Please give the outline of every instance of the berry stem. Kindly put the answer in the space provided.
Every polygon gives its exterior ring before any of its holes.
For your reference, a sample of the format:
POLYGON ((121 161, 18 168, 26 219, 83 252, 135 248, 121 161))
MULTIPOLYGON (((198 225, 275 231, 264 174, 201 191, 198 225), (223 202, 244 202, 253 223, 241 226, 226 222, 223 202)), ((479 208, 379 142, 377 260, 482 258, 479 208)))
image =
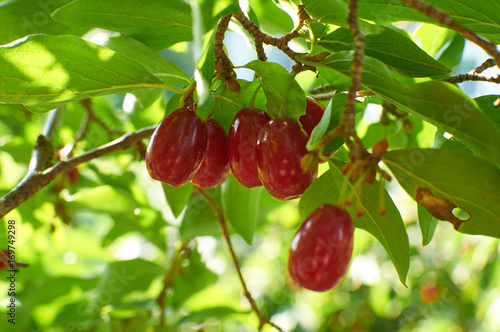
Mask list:
POLYGON ((264 325, 267 324, 282 332, 284 331, 281 328, 264 317, 260 311, 254 299, 248 289, 245 281, 242 275, 240 266, 235 253, 231 242, 224 215, 221 209, 217 205, 215 201, 201 188, 195 187, 198 192, 206 199, 214 211, 218 218, 222 233, 229 250, 239 278, 242 285, 245 296, 249 302, 253 311, 255 312, 259 319, 259 330, 261 330, 264 325))
POLYGON ((260 83, 257 88, 255 90, 252 96, 252 98, 249 104, 248 108, 250 109, 254 109, 255 107, 254 108, 256 98, 259 91, 262 86, 261 85, 260 83))

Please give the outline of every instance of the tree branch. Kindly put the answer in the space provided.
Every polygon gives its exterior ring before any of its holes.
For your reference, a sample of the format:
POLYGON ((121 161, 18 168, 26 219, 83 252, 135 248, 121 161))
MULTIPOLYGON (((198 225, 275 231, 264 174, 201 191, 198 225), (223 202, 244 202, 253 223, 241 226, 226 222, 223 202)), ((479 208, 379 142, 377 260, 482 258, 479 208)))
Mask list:
POLYGON ((247 287, 244 279, 242 275, 240 266, 233 248, 231 243, 230 238, 225 219, 223 213, 214 200, 200 188, 196 187, 197 191, 202 194, 211 206, 218 218, 223 236, 225 240, 229 250, 239 278, 242 285, 245 296, 249 302, 253 311, 256 313, 259 319, 259 330, 261 330, 264 325, 267 324, 282 332, 284 331, 281 328, 264 317, 258 308, 256 303, 249 291, 247 287))
MULTIPOLYGON (((284 36, 280 38, 275 38, 262 32, 254 23, 247 18, 243 12, 239 11, 239 12, 234 13, 234 16, 242 25, 254 38, 256 42, 264 43, 270 45, 275 46, 296 62, 295 57, 297 53, 292 50, 288 47, 288 42, 292 39, 300 36, 298 29, 295 29, 291 32, 284 36)), ((260 57, 263 55, 259 55, 259 59, 260 57)))
MULTIPOLYGON (((51 167, 42 170, 38 170, 28 173, 22 181, 10 192, 0 199, 0 218, 4 216, 13 209, 21 204, 32 196, 39 190, 47 185, 59 175, 71 169, 80 164, 107 154, 134 146, 143 139, 149 137, 154 131, 157 126, 151 126, 139 130, 133 133, 126 134, 115 140, 83 154, 65 161, 61 161, 51 167)), ((37 144, 35 150, 40 149, 38 146, 42 144, 46 146, 46 143, 37 144)), ((40 139, 41 135, 38 139, 43 141, 46 139, 40 139)))
POLYGON ((354 127, 355 107, 355 100, 357 96, 357 92, 361 89, 361 81, 364 57, 365 39, 359 28, 357 15, 358 11, 358 0, 349 0, 348 6, 349 8, 349 13, 347 22, 354 39, 354 53, 351 70, 351 84, 348 91, 345 107, 341 120, 338 132, 344 139, 355 159, 360 159, 364 157, 368 154, 357 134, 354 127), (351 136, 354 141, 351 141, 351 136))

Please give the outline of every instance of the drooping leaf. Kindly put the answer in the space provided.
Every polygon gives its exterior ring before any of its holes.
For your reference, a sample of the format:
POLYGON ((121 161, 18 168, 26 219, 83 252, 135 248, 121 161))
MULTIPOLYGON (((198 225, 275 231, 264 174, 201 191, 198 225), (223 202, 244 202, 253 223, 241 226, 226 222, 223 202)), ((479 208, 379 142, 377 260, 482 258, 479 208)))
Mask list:
POLYGON ((460 232, 471 234, 478 234, 500 238, 500 177, 500 170, 485 160, 461 151, 448 149, 444 150, 428 149, 414 149, 412 150, 394 150, 387 153, 383 160, 406 191, 438 219, 447 220, 454 223, 460 232), (465 216, 456 216, 456 208, 465 211, 465 216))
MULTIPOLYGON (((500 131, 478 107, 476 103, 455 86, 444 82, 434 81, 415 84, 405 84, 396 82, 391 76, 386 66, 377 59, 365 56, 363 67, 362 84, 372 91, 404 110, 408 111, 441 128, 455 136, 464 143, 473 151, 478 154, 500 163, 500 131)), ((303 61, 307 64, 327 68, 338 72, 346 76, 350 75, 352 56, 351 51, 343 51, 330 55, 320 62, 313 62, 303 61)))
MULTIPOLYGON (((397 72, 404 75, 412 77, 417 77, 441 75, 448 73, 449 70, 415 45, 409 38, 394 30, 379 26, 373 26, 373 33, 365 34, 365 54, 381 61, 397 72)), ((320 40, 320 45, 331 51, 336 52, 353 49, 353 38, 351 33, 348 28, 338 28, 320 40)))
POLYGON ((250 245, 252 244, 256 225, 259 214, 259 200, 262 188, 263 187, 251 188, 246 188, 239 183, 232 174, 227 181, 222 186, 221 190, 223 211, 227 219, 231 224, 237 233, 241 235, 246 242, 250 245))
POLYGON ((433 237, 436 228, 438 223, 438 219, 431 215, 429 211, 428 211, 419 203, 417 208, 418 216, 418 221, 422 236, 422 245, 424 246, 430 243, 433 237))
MULTIPOLYGON (((363 186, 360 196, 364 215, 361 217, 356 217, 356 209, 357 199, 353 200, 353 205, 347 208, 355 227, 363 229, 373 235, 384 247, 393 262, 402 283, 406 285, 406 278, 409 267, 409 242, 402 218, 387 191, 383 190, 383 197, 381 197, 378 183, 374 183, 376 184, 363 186), (384 204, 386 213, 383 217, 379 215, 379 204, 382 200, 386 203, 384 204)), ((339 201, 340 191, 344 184, 345 179, 341 172, 344 163, 337 161, 331 161, 329 170, 311 184, 302 196, 299 205, 299 210, 302 221, 320 205, 327 203, 335 205, 344 203, 339 201)), ((346 183, 349 193, 352 189, 352 184, 346 183)))
POLYGON ((192 23, 190 5, 181 0, 161 0, 157 1, 137 0, 110 0, 104 1, 76 0, 56 10, 52 16, 56 20, 72 27, 96 27, 119 32, 124 35, 132 36, 141 42, 156 50, 165 49, 179 42, 192 40, 192 23))
POLYGON ((192 183, 188 181, 188 183, 180 187, 174 187, 164 183, 162 185, 165 195, 168 204, 173 213, 176 218, 179 216, 186 206, 191 195, 194 187, 192 183))
POLYGON ((0 102, 25 104, 29 107, 53 107, 74 100, 78 100, 106 94, 123 93, 141 88, 170 88, 136 62, 108 48, 100 46, 73 36, 60 36, 34 35, 0 47, 0 102))
POLYGON ((186 86, 192 83, 192 79, 186 73, 175 64, 164 59, 161 55, 142 43, 131 37, 119 36, 121 37, 116 37, 110 38, 106 45, 109 48, 137 62, 151 73, 161 80, 164 84, 172 86, 186 86))
POLYGON ((267 99, 267 110, 273 117, 282 116, 293 118, 297 120, 301 115, 305 114, 306 106, 306 101, 304 92, 293 76, 289 73, 279 64, 270 62, 262 62, 256 60, 245 65, 244 67, 254 70, 259 77, 263 89, 267 99))

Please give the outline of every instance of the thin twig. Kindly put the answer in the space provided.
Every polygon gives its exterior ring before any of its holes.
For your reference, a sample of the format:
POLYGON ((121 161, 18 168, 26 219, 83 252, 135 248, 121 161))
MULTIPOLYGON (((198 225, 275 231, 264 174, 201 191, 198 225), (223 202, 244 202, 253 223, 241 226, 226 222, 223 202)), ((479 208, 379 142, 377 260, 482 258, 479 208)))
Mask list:
POLYGON ((442 11, 431 5, 419 0, 400 0, 443 25, 455 30, 466 38, 479 46, 491 56, 492 56, 496 63, 500 65, 500 53, 497 49, 497 45, 479 37, 479 36, 469 29, 464 27, 451 18, 450 14, 442 11))
POLYGON ((486 69, 494 67, 496 64, 495 60, 491 58, 490 58, 485 61, 479 66, 474 70, 474 73, 478 74, 482 73, 486 69))
POLYGON ((170 268, 168 270, 165 274, 163 280, 163 285, 162 289, 159 294, 156 301, 160 309, 160 327, 164 327, 166 322, 165 321, 165 299, 168 288, 169 290, 174 284, 174 277, 181 272, 182 268, 182 259, 186 257, 186 253, 188 253, 188 242, 183 242, 180 248, 174 252, 171 262, 170 268))
POLYGON ((131 147, 145 138, 151 136, 157 126, 151 126, 139 130, 133 133, 126 134, 115 140, 83 154, 65 161, 61 161, 46 169, 37 171, 27 175, 13 190, 0 199, 0 218, 4 216, 32 196, 39 190, 47 185, 59 175, 71 169, 80 164, 110 153, 131 147))
POLYGON ((232 64, 224 50, 223 43, 225 33, 227 29, 232 16, 232 13, 222 18, 219 22, 217 28, 216 35, 215 33, 214 51, 216 63, 220 63, 224 70, 220 72, 226 72, 226 74, 230 74, 232 71, 232 64))
POLYGON ((263 42, 260 40, 255 40, 255 42, 254 42, 257 54, 259 60, 264 62, 267 61, 267 57, 263 46, 263 42))
POLYGON ((479 75, 473 72, 469 72, 471 73, 460 74, 455 76, 442 79, 442 81, 446 81, 447 82, 456 84, 457 83, 461 83, 467 81, 478 81, 489 82, 499 84, 500 82, 500 75, 488 76, 479 75))
POLYGON ((229 250, 239 278, 242 285, 245 296, 249 302, 253 311, 256 313, 259 319, 259 331, 267 323, 279 331, 284 332, 280 327, 273 323, 263 316, 258 308, 256 303, 249 291, 247 287, 244 279, 242 275, 240 266, 230 240, 230 238, 225 219, 223 213, 216 203, 205 191, 200 188, 196 187, 197 191, 202 194, 211 206, 218 218, 223 236, 225 240, 229 250))
POLYGON ((242 11, 234 13, 234 16, 242 25, 254 38, 257 41, 259 41, 265 44, 271 45, 276 47, 282 51, 293 60, 296 61, 295 56, 297 53, 292 50, 288 47, 288 42, 294 38, 299 37, 300 35, 299 30, 295 29, 281 38, 275 38, 263 32, 251 21, 246 17, 242 11))
POLYGON ((99 118, 94 112, 91 99, 85 99, 80 101, 80 103, 84 106, 87 111, 89 115, 90 119, 96 122, 105 130, 108 135, 109 138, 111 138, 113 134, 117 134, 121 135, 125 134, 125 132, 121 130, 113 129, 108 127, 106 123, 99 118))
POLYGON ((58 126, 60 118, 65 109, 65 105, 63 105, 49 112, 43 128, 42 135, 46 137, 49 141, 52 141, 56 130, 58 126))

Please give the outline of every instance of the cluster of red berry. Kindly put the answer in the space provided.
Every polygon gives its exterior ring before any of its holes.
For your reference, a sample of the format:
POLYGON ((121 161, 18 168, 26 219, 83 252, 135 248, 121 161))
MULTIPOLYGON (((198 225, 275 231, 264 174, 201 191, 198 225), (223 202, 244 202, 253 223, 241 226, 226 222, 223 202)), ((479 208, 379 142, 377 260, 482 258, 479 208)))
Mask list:
POLYGON ((146 153, 146 163, 151 177, 173 186, 181 186, 190 181, 200 188, 214 188, 223 183, 232 171, 236 179, 244 186, 250 188, 263 185, 271 195, 279 199, 286 200, 298 198, 317 176, 317 167, 313 159, 305 170, 301 163, 302 159, 309 153, 305 147, 313 128, 319 123, 324 111, 324 106, 308 97, 306 114, 299 118, 302 128, 297 121, 287 118, 272 119, 267 113, 261 110, 245 108, 239 111, 233 119, 228 137, 220 124, 214 118, 204 121, 197 116, 194 107, 180 108, 167 115, 153 134, 146 153))
MULTIPOLYGON (((244 108, 235 115, 227 136, 221 125, 214 118, 204 121, 197 116, 193 106, 175 110, 165 117, 153 134, 146 153, 146 164, 151 177, 173 186, 181 186, 190 181, 200 188, 213 188, 222 184, 228 177, 231 171, 242 185, 249 188, 263 186, 273 196, 282 200, 298 198, 317 177, 318 159, 305 148, 313 129, 320 121, 325 109, 320 103, 308 97, 306 113, 299 118, 299 122, 288 118, 272 118, 263 110, 244 108), (305 165, 303 161, 308 154, 312 156, 305 165)), ((297 232, 291 244, 288 267, 292 279, 305 288, 316 291, 325 291, 337 285, 347 272, 352 253, 353 224, 347 212, 336 206, 325 204, 316 209, 304 222, 297 232)))

